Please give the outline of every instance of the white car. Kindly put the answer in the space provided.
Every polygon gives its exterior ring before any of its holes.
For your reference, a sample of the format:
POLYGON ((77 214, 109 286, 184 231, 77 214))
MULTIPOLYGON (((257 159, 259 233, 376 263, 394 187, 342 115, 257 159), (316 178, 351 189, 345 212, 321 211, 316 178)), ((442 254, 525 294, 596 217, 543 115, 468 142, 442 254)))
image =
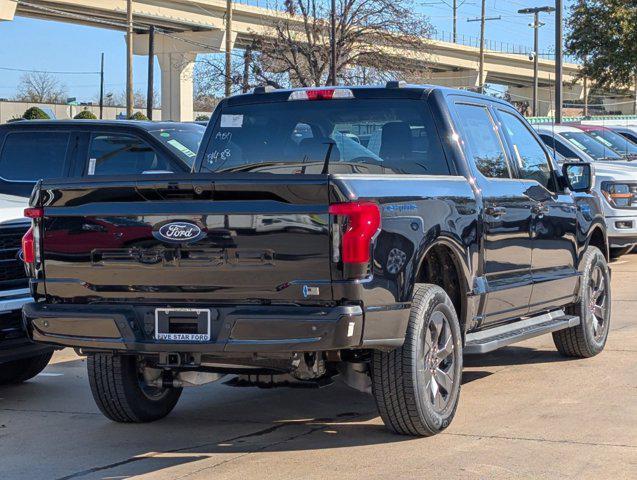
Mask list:
POLYGON ((559 156, 568 160, 586 161, 595 164, 595 182, 594 191, 600 199, 606 222, 611 256, 617 257, 629 252, 637 242, 637 162, 624 161, 621 157, 584 132, 574 127, 562 126, 539 125, 534 127, 541 138, 550 149, 554 149, 559 156))
POLYGON ((21 309, 23 304, 31 301, 29 290, 26 285, 26 275, 20 270, 24 268, 19 257, 20 241, 22 236, 30 226, 30 222, 23 215, 23 211, 28 205, 28 199, 23 197, 0 194, 0 236, 1 248, 3 253, 2 262, 5 269, 0 283, 20 283, 19 280, 23 280, 25 284, 18 287, 0 288, 0 314, 21 309), (21 273, 18 278, 13 278, 11 271, 21 273))

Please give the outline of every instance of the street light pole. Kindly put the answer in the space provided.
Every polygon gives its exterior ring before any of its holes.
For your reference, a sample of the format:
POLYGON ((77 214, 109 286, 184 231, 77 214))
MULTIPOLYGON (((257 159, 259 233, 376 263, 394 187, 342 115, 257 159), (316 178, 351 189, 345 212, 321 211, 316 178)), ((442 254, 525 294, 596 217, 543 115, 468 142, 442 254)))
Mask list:
POLYGON ((100 80, 100 87, 99 108, 99 119, 103 119, 104 96, 104 53, 101 53, 101 57, 100 80))
POLYGON ((227 0, 226 5, 226 10, 225 53, 225 95, 227 97, 231 96, 232 90, 232 23, 233 19, 232 4, 232 0, 227 0))
POLYGON ((555 64, 555 79, 556 83, 555 94, 555 122, 559 125, 562 121, 562 115, 563 93, 562 89, 563 71, 563 0, 556 0, 556 14, 555 37, 555 53, 556 57, 555 64))
POLYGON ((534 69, 533 89, 532 98, 532 116, 538 116, 538 103, 539 73, 539 28, 545 24, 539 21, 539 13, 544 12, 549 13, 555 11, 555 8, 548 6, 544 6, 542 7, 527 8, 518 10, 519 14, 534 14, 534 21, 532 25, 530 25, 534 30, 534 49, 533 53, 534 69))
POLYGON ((127 37, 126 35, 127 43, 127 71, 126 94, 126 100, 127 118, 130 118, 133 114, 134 103, 133 96, 133 13, 132 0, 127 0, 127 37))
POLYGON ((147 96, 147 112, 146 116, 151 120, 153 120, 154 96, 154 66, 155 56, 154 52, 155 36, 155 26, 151 25, 149 30, 148 61, 148 73, 147 96))

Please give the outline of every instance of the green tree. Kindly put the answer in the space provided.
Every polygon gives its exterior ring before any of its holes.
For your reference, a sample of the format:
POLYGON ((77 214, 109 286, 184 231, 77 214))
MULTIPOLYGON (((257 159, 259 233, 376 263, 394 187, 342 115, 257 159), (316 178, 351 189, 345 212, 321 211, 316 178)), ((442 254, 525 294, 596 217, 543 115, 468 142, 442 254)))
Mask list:
POLYGON ((567 34, 566 50, 580 59, 583 65, 581 74, 593 80, 598 88, 626 88, 634 84, 637 76, 637 0, 576 0, 570 10, 570 23, 567 34))
POLYGON ((29 107, 31 108, 27 109, 23 115, 23 118, 28 120, 43 119, 48 119, 50 118, 43 110, 38 107, 29 107))
POLYGON ((210 120, 210 117, 207 115, 198 115, 195 119, 195 121, 201 121, 199 122, 208 121, 210 120))
POLYGON ((139 112, 136 112, 128 119, 133 120, 144 121, 148 121, 149 119, 147 116, 142 113, 138 111, 139 112))
POLYGON ((83 110, 78 113, 78 114, 74 116, 74 119, 79 119, 96 120, 97 116, 90 111, 88 110, 83 110))

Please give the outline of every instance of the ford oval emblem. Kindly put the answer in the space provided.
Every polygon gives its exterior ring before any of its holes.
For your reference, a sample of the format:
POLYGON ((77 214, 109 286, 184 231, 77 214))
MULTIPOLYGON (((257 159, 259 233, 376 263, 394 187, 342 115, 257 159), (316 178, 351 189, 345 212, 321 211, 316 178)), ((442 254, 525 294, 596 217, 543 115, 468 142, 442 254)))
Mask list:
POLYGON ((158 239, 165 242, 176 243, 188 243, 196 241, 202 238, 205 235, 200 227, 193 223, 185 221, 177 221, 161 225, 158 229, 153 232, 153 235, 158 239))

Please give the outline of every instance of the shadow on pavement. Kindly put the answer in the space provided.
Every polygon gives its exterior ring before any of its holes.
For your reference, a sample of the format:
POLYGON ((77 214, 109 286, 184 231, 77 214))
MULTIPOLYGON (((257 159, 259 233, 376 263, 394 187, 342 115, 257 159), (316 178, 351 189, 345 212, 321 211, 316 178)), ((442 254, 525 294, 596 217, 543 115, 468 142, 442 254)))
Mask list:
POLYGON ((520 346, 511 346, 483 355, 466 355, 464 358, 464 367, 483 367, 506 366, 530 364, 564 362, 572 361, 573 359, 561 356, 557 350, 539 350, 535 348, 520 346))

